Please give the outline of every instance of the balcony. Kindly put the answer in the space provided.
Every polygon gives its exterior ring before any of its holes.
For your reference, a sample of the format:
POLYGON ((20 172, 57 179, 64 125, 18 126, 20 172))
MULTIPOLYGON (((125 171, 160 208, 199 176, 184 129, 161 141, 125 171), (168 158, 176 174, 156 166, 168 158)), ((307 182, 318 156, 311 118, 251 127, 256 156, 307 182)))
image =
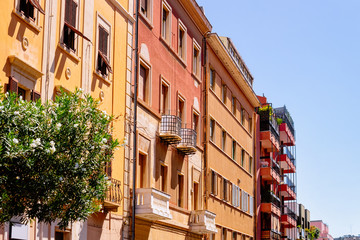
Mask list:
POLYGON ((151 188, 139 188, 135 190, 136 196, 136 201, 135 212, 137 217, 146 219, 152 221, 173 219, 169 209, 169 203, 170 195, 155 189, 151 188))
POLYGON ((113 178, 109 178, 110 183, 107 189, 106 194, 103 205, 105 211, 112 211, 116 212, 121 204, 122 198, 121 185, 121 181, 117 180, 113 178))
POLYGON ((217 233, 216 225, 215 224, 215 220, 216 214, 206 210, 193 210, 195 211, 191 211, 190 220, 190 231, 197 234, 213 234, 217 233))
POLYGON ((275 182, 280 183, 280 169, 279 165, 275 162, 273 158, 269 156, 265 156, 267 157, 260 157, 261 162, 260 175, 261 175, 263 180, 270 181, 274 180, 275 182))
POLYGON ((273 229, 269 229, 271 230, 262 230, 261 235, 261 239, 266 240, 280 240, 281 238, 281 233, 273 229))
POLYGON ((281 123, 279 128, 280 132, 280 141, 284 144, 290 146, 296 145, 295 144, 295 134, 294 123, 290 115, 285 106, 283 107, 274 109, 275 114, 277 118, 281 118, 282 119, 282 123, 281 123))
POLYGON ((281 204, 280 200, 273 192, 269 191, 265 191, 261 193, 261 212, 270 213, 272 213, 280 217, 281 214, 280 209, 280 204, 281 204))
POLYGON ((159 136, 162 140, 167 142, 170 144, 178 144, 181 140, 180 132, 181 128, 181 120, 178 116, 170 115, 162 115, 161 119, 159 136))
POLYGON ((286 175, 282 175, 281 177, 281 181, 279 187, 280 196, 283 196, 285 201, 292 200, 296 200, 296 188, 294 183, 290 180, 289 176, 286 175))
POLYGON ((264 149, 268 149, 270 152, 279 151, 280 143, 279 127, 273 114, 272 116, 271 113, 272 111, 270 105, 269 108, 258 112, 260 116, 260 140, 264 149))
POLYGON ((280 154, 278 157, 278 162, 281 168, 284 169, 284 173, 296 173, 295 160, 294 154, 290 151, 290 148, 286 146, 282 146, 282 149, 280 154))
POLYGON ((186 155, 190 155, 195 153, 196 151, 196 141, 197 135, 195 131, 195 130, 187 128, 181 128, 180 130, 180 134, 181 140, 177 146, 178 151, 186 155))
POLYGON ((291 228, 296 227, 296 220, 297 218, 295 213, 287 206, 282 206, 281 210, 281 214, 280 223, 284 225, 285 228, 291 228))

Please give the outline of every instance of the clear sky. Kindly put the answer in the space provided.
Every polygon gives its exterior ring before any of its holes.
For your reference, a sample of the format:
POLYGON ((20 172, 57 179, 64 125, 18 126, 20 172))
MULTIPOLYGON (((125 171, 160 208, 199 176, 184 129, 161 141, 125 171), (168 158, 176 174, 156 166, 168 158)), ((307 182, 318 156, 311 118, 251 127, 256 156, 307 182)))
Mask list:
POLYGON ((311 220, 322 220, 329 225, 330 232, 334 238, 346 234, 360 234, 360 155, 357 151, 360 141, 360 108, 357 104, 360 96, 360 0, 201 0, 197 0, 198 4, 204 7, 206 15, 213 26, 213 32, 217 32, 220 36, 227 36, 231 38, 254 78, 254 90, 259 95, 265 94, 275 107, 286 105, 294 120, 296 129, 298 202, 303 204, 311 211, 311 220))

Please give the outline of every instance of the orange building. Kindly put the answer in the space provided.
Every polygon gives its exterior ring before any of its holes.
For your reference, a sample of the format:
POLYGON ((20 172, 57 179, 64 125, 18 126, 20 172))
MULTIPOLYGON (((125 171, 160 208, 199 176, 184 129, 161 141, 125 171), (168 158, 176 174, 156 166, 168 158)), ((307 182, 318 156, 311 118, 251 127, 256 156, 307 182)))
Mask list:
POLYGON ((203 68, 201 63, 203 47, 202 43, 204 34, 211 30, 211 26, 200 8, 195 1, 183 0, 166 1, 145 0, 140 1, 138 42, 139 50, 138 72, 137 105, 136 154, 135 194, 136 198, 135 215, 135 239, 201 239, 204 234, 215 231, 215 215, 205 210, 203 203, 202 157, 203 153, 202 142, 202 94, 203 68))
POLYGON ((237 50, 230 39, 225 37, 220 37, 214 33, 210 33, 206 39, 206 79, 204 83, 204 113, 205 123, 204 155, 205 203, 206 209, 216 214, 216 224, 217 234, 210 234, 210 239, 223 240, 227 239, 240 240, 258 239, 255 235, 256 220, 255 205, 256 190, 255 185, 255 165, 257 157, 255 146, 256 146, 255 127, 256 116, 255 108, 260 105, 252 87, 253 83, 253 78, 237 50))

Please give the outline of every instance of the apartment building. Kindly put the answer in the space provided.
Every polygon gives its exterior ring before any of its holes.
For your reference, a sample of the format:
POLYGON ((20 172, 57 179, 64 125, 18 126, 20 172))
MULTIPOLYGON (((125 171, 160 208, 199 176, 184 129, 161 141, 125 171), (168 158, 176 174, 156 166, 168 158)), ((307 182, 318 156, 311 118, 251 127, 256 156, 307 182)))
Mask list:
POLYGON ((256 160, 257 156, 255 149, 255 128, 256 114, 255 110, 260 104, 253 90, 253 78, 231 40, 226 37, 220 37, 215 33, 209 33, 206 38, 206 56, 205 60, 206 78, 204 85, 204 117, 205 124, 204 155, 205 203, 206 209, 216 214, 216 226, 217 232, 210 235, 210 239, 223 240, 230 239, 234 240, 257 239, 255 235, 255 225, 256 213, 254 208, 256 192, 255 183, 256 160))
MULTIPOLYGON (((125 136, 126 100, 126 87, 131 85, 132 61, 133 1, 125 0, 116 1, 88 0, 12 0, 3 2, 0 11, 3 20, 0 26, 1 32, 0 36, 1 44, 0 64, 3 70, 0 74, 0 83, 7 87, 3 90, 16 92, 29 101, 41 98, 42 102, 54 99, 61 89, 71 92, 78 88, 82 88, 84 93, 89 94, 101 101, 100 109, 116 116, 118 120, 113 123, 114 130, 113 137, 122 141, 125 136)), ((9 239, 12 233, 18 232, 17 239, 37 239, 41 236, 50 239, 98 239, 106 237, 121 238, 123 221, 123 194, 124 162, 125 148, 123 147, 114 153, 114 159, 106 170, 112 183, 108 192, 101 211, 93 215, 85 222, 75 222, 64 231, 58 228, 56 222, 49 225, 33 221, 27 225, 15 224, 6 224, 0 232, 0 239, 9 239)))
POLYGON ((297 239, 310 239, 308 236, 308 232, 307 234, 306 229, 310 229, 310 211, 303 206, 305 205, 299 204, 298 205, 297 224, 298 235, 297 239))
POLYGON ((294 123, 286 107, 273 108, 272 104, 267 102, 267 98, 263 96, 258 96, 262 106, 258 110, 260 125, 260 166, 258 186, 261 192, 260 211, 258 223, 261 227, 261 239, 296 239, 297 235, 296 225, 297 217, 296 186, 295 138, 294 123))
MULTIPOLYGON (((333 240, 333 238, 329 233, 329 229, 328 225, 321 220, 314 220, 310 222, 310 225, 313 226, 317 227, 320 231, 320 235, 318 239, 325 240, 333 240)), ((352 238, 352 237, 347 238, 350 239, 354 239, 357 237, 352 238)), ((344 239, 346 239, 345 237, 344 239)))
POLYGON ((202 56, 203 48, 202 43, 204 34, 211 31, 211 25, 200 8, 195 1, 183 0, 168 1, 164 0, 142 0, 139 7, 139 27, 138 42, 139 50, 137 94, 137 109, 136 160, 135 192, 136 196, 135 217, 135 239, 201 239, 204 234, 216 231, 215 224, 215 214, 205 211, 203 204, 202 158, 203 154, 202 117, 202 87, 203 77, 202 56))

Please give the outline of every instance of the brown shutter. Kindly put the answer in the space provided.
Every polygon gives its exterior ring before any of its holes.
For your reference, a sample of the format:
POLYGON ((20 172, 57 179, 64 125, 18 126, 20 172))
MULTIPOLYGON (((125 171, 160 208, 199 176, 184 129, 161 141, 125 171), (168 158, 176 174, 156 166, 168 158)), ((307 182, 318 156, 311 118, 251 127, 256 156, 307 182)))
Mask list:
POLYGON ((38 11, 45 15, 45 13, 38 1, 39 0, 29 0, 30 4, 37 9, 38 9, 38 11))
POLYGON ((31 93, 31 101, 37 102, 41 97, 41 94, 35 90, 32 90, 31 93))
POLYGON ((17 95, 18 91, 18 79, 17 81, 14 77, 10 76, 9 79, 8 88, 7 86, 7 91, 16 93, 17 95))
POLYGON ((99 51, 100 51, 106 56, 107 56, 108 50, 108 39, 109 33, 101 26, 99 26, 99 51))
POLYGON ((66 26, 76 33, 76 34, 90 42, 91 42, 91 40, 85 36, 78 30, 70 24, 69 23, 65 21, 65 26, 66 26))

